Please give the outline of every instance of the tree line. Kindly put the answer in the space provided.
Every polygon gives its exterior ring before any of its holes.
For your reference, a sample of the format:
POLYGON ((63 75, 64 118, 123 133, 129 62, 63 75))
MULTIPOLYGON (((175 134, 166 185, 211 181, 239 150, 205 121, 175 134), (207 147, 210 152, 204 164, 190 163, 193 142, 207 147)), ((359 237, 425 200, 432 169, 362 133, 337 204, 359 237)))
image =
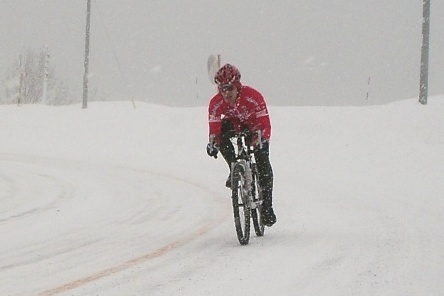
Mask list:
POLYGON ((37 52, 29 48, 25 55, 20 55, 19 59, 5 71, 5 77, 3 82, 5 90, 5 95, 0 97, 0 104, 27 104, 42 103, 50 105, 65 105, 79 102, 70 98, 70 92, 66 81, 56 77, 54 68, 49 61, 50 57, 47 50, 37 52))

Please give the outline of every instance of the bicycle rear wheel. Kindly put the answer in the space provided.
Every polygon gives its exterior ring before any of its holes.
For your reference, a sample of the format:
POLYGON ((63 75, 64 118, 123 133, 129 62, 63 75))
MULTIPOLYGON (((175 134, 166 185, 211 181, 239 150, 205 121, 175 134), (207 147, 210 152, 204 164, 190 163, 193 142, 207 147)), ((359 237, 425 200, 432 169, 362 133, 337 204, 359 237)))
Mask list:
POLYGON ((258 236, 262 236, 264 235, 265 227, 262 221, 261 212, 262 214, 262 204, 263 200, 261 190, 259 186, 258 174, 256 168, 253 168, 252 171, 253 171, 252 186, 252 193, 253 201, 252 205, 251 214, 256 235, 258 236))
POLYGON ((247 192, 245 186, 245 174, 244 167, 239 163, 232 163, 232 173, 231 177, 232 185, 232 200, 234 219, 237 236, 240 244, 244 245, 248 244, 250 235, 250 209, 247 200, 247 192))

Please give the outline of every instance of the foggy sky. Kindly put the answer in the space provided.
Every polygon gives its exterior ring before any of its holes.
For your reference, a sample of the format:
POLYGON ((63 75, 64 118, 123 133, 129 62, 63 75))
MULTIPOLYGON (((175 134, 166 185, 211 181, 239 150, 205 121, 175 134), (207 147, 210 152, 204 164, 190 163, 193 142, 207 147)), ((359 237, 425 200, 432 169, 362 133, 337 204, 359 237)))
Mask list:
MULTIPOLYGON (((90 89, 89 96, 91 100, 137 100, 179 106, 205 105, 215 89, 208 79, 206 64, 209 54, 222 54, 222 63, 229 62, 237 65, 242 74, 242 82, 258 89, 264 94, 271 105, 357 105, 381 103, 418 96, 421 41, 422 1, 393 0, 389 1, 340 0, 336 1, 317 0, 307 1, 229 0, 219 1, 189 0, 178 1, 116 0, 92 0, 90 62, 90 89)), ((73 97, 81 97, 82 89, 86 12, 86 0, 0 0, 0 65, 3 70, 0 76, 3 81, 5 69, 15 62, 21 53, 25 54, 28 48, 39 51, 48 46, 57 77, 68 82, 73 97)), ((444 93, 444 84, 441 80, 444 63, 443 39, 444 3, 432 2, 429 95, 444 93)), ((5 94, 0 88, 0 97, 5 94)))

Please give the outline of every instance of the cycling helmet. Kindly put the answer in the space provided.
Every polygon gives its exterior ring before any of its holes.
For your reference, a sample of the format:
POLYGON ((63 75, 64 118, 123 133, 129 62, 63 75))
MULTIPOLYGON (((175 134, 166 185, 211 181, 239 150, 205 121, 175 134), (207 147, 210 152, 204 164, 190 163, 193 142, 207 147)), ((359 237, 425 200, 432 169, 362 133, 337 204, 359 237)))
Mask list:
POLYGON ((241 75, 239 71, 235 66, 228 64, 226 64, 217 71, 215 75, 214 80, 217 85, 230 84, 235 84, 236 86, 240 85, 240 81, 241 75))

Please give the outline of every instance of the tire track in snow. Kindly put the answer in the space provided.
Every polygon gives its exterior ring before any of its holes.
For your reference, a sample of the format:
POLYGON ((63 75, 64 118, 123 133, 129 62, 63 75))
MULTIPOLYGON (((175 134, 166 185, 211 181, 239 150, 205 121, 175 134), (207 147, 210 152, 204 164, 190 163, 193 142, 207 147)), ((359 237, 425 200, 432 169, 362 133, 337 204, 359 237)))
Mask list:
MULTIPOLYGON (((51 189, 51 191, 57 198, 51 200, 51 205, 43 208, 37 204, 39 211, 32 211, 18 217, 8 217, 13 219, 18 218, 32 218, 39 213, 53 208, 60 200, 65 200, 67 196, 72 198, 75 193, 74 182, 65 180, 67 176, 65 171, 68 171, 70 176, 78 171, 85 172, 99 168, 110 170, 112 175, 115 170, 119 174, 126 171, 132 173, 130 176, 145 175, 156 176, 161 178, 167 180, 165 184, 172 183, 173 186, 180 183, 191 188, 195 191, 198 198, 207 197, 225 204, 226 198, 222 198, 219 194, 204 185, 166 173, 162 173, 150 170, 107 164, 93 163, 51 158, 8 154, 2 154, 0 159, 5 162, 14 163, 21 167, 20 171, 23 172, 24 179, 31 179, 31 183, 41 183, 34 181, 36 177, 44 181, 44 186, 48 191, 48 185, 51 189), (62 174, 57 173, 60 169, 64 170, 62 174), (48 175, 45 171, 51 168, 48 175)), ((53 288, 47 289, 37 295, 54 295, 66 292, 118 273, 138 265, 145 263, 169 253, 204 235, 221 222, 228 216, 230 212, 220 210, 221 207, 215 207, 214 216, 209 219, 197 223, 194 231, 187 235, 180 235, 173 239, 167 240, 165 244, 149 252, 145 253, 140 252, 141 256, 136 256, 124 259, 119 263, 107 268, 106 266, 83 276, 75 276, 79 278, 56 285, 53 284, 53 288)), ((15 178, 2 178, 2 180, 8 184, 8 190, 5 191, 6 196, 17 194, 17 190, 22 191, 22 181, 17 184, 15 178)), ((12 167, 12 172, 16 172, 17 168, 12 167)), ((28 188, 23 192, 29 192, 28 188)), ((8 219, 5 223, 12 220, 8 219)))
MULTIPOLYGON (((55 295, 69 291, 113 275, 167 254, 168 253, 183 246, 192 241, 206 234, 217 225, 224 221, 229 214, 229 212, 224 212, 220 211, 216 213, 216 218, 197 228, 197 230, 188 235, 167 244, 155 250, 106 269, 100 271, 77 279, 44 291, 39 294, 41 296, 48 296, 55 295)), ((196 183, 185 180, 175 176, 150 171, 131 169, 140 173, 148 173, 172 180, 175 182, 183 183, 187 185, 206 192, 216 200, 225 201, 218 194, 196 183)), ((129 168, 121 168, 127 170, 129 168)))
POLYGON ((55 176, 48 175, 47 173, 41 172, 34 165, 39 163, 33 158, 15 155, 0 154, 0 161, 2 164, 2 171, 8 172, 8 174, 0 173, 0 183, 2 191, 0 194, 0 200, 2 203, 2 208, 0 211, 0 225, 4 224, 16 219, 25 218, 36 214, 45 212, 55 208, 60 201, 65 201, 73 197, 73 189, 71 185, 55 176), (45 199, 37 204, 32 196, 44 193, 52 192, 45 199))
POLYGON ((68 291, 90 283, 115 274, 135 266, 146 262, 161 256, 194 240, 210 231, 214 225, 218 224, 223 219, 218 219, 217 221, 201 227, 196 231, 190 235, 181 239, 168 244, 158 249, 144 255, 135 258, 118 265, 76 280, 62 285, 60 286, 43 292, 38 295, 45 296, 54 295, 68 291))

